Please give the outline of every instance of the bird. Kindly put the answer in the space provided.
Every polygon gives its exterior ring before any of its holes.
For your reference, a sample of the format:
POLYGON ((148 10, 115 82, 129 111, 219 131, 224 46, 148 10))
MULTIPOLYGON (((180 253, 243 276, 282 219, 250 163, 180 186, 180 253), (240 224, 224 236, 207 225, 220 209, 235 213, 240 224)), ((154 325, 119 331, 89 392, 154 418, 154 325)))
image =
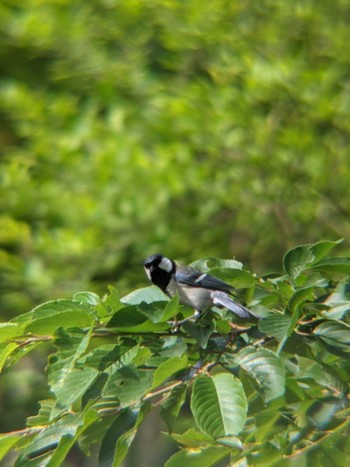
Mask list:
POLYGON ((171 298, 178 294, 180 304, 193 308, 195 311, 193 315, 177 323, 179 326, 187 321, 194 318, 198 318, 209 309, 214 306, 227 309, 240 318, 259 318, 257 315, 247 308, 233 300, 232 296, 234 291, 233 287, 225 282, 209 274, 197 270, 190 266, 180 264, 169 258, 160 254, 152 254, 145 259, 144 264, 145 271, 150 281, 161 289, 167 296, 171 298))

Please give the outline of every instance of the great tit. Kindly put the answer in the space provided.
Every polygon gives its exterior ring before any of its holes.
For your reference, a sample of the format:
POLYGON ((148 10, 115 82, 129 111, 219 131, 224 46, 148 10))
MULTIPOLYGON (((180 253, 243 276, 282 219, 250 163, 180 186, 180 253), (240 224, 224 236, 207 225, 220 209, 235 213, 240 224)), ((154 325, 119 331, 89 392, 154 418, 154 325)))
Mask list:
POLYGON ((253 312, 242 305, 237 303, 231 298, 234 288, 223 281, 206 273, 203 273, 189 266, 181 265, 170 259, 160 254, 153 254, 144 261, 144 268, 149 280, 171 298, 178 294, 179 298, 179 302, 183 305, 194 308, 195 314, 189 318, 178 323, 181 324, 191 318, 198 317, 205 311, 214 306, 227 309, 236 315, 241 318, 259 318, 253 312))

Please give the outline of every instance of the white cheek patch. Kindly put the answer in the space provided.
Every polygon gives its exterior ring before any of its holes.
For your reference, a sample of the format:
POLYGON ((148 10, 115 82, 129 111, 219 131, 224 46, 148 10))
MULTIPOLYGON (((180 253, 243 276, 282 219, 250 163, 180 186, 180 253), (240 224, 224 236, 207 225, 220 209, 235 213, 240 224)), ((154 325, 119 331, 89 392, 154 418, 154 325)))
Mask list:
POLYGON ((172 272, 173 268, 173 266, 172 262, 169 258, 163 257, 159 264, 159 268, 169 273, 172 272))
POLYGON ((151 281, 151 274, 150 269, 149 269, 146 267, 144 267, 146 273, 149 280, 151 281))

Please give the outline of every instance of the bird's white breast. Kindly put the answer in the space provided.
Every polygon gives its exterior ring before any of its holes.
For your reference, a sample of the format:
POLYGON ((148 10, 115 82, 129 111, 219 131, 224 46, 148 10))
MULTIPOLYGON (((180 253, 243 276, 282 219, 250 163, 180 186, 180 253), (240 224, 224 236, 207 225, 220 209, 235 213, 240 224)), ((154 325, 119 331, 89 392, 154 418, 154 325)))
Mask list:
POLYGON ((184 284, 179 285, 172 279, 167 286, 167 292, 170 297, 175 296, 178 292, 180 303, 200 311, 203 311, 211 307, 213 304, 211 297, 211 290, 198 287, 194 287, 188 286, 184 284))

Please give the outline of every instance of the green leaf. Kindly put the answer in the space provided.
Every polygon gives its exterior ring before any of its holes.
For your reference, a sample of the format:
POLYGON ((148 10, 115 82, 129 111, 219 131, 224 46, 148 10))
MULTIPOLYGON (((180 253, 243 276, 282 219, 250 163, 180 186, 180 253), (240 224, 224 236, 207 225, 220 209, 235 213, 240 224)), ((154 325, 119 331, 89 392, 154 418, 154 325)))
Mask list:
POLYGON ((93 383, 98 376, 99 372, 93 368, 89 367, 86 367, 82 369, 73 369, 67 372, 64 380, 60 380, 59 384, 52 384, 51 389, 55 393, 58 403, 61 408, 68 408, 78 399, 82 396, 93 383))
POLYGON ((138 311, 139 311, 143 314, 150 320, 154 323, 165 322, 170 318, 176 315, 178 308, 178 297, 176 296, 168 302, 154 302, 150 304, 147 304, 144 302, 137 306, 138 311))
POLYGON ((0 434, 0 460, 3 459, 10 449, 14 447, 14 446, 22 437, 21 435, 15 434, 0 434))
POLYGON ((211 257, 200 259, 193 262, 191 264, 192 267, 204 272, 208 272, 214 268, 239 269, 242 269, 243 265, 242 263, 236 260, 232 259, 222 259, 211 257))
POLYGON ((153 378, 153 384, 152 389, 158 386, 171 376, 183 369, 186 368, 188 361, 187 355, 184 355, 180 357, 174 356, 176 357, 171 358, 163 363, 154 371, 153 378))
POLYGON ((162 321, 166 321, 173 317, 175 317, 178 311, 179 305, 179 298, 177 294, 166 304, 162 318, 162 321))
POLYGON ((292 249, 287 252, 284 257, 283 262, 283 266, 285 271, 294 279, 310 265, 315 261, 315 257, 310 249, 311 245, 303 245, 292 249))
POLYGON ((202 432, 197 431, 193 428, 189 428, 185 433, 178 434, 180 433, 175 433, 171 434, 171 438, 172 438, 178 443, 186 447, 191 447, 196 448, 201 447, 205 447, 209 445, 215 445, 216 441, 210 436, 202 432))
POLYGON ((329 272, 330 273, 350 275, 350 259, 346 258, 339 257, 332 257, 330 258, 326 258, 312 267, 313 270, 318 271, 325 273, 329 272))
POLYGON ((34 416, 28 417, 27 422, 27 426, 32 427, 43 425, 47 425, 50 422, 52 410, 55 404, 55 400, 53 399, 48 399, 46 400, 40 401, 40 408, 38 414, 34 416))
POLYGON ((152 323, 145 315, 145 314, 139 311, 136 305, 132 305, 123 308, 119 310, 114 314, 106 326, 111 327, 124 332, 160 332, 169 329, 169 325, 166 323, 152 323))
POLYGON ((75 300, 81 303, 93 306, 98 306, 101 302, 101 301, 100 297, 96 294, 91 292, 85 291, 80 291, 82 292, 75 293, 73 297, 73 300, 75 300))
POLYGON ((229 373, 220 373, 212 377, 204 376, 198 377, 194 382, 191 400, 191 409, 196 422, 200 429, 214 438, 236 435, 240 432, 244 425, 246 417, 247 403, 242 385, 239 380, 229 373))
POLYGON ((17 350, 18 344, 14 343, 10 343, 4 346, 5 347, 0 346, 0 374, 5 364, 7 359, 16 348, 17 350))
POLYGON ((215 329, 215 325, 213 321, 211 321, 207 324, 203 324, 198 322, 194 323, 190 321, 186 321, 182 326, 185 331, 192 337, 196 339, 201 348, 205 349, 207 347, 208 341, 215 329))
POLYGON ((307 301, 311 301, 314 297, 314 293, 315 287, 313 286, 309 286, 311 287, 306 287, 298 289, 293 295, 290 300, 289 303, 289 307, 292 312, 296 310, 307 301))
POLYGON ((11 321, 23 325, 25 332, 30 332, 41 335, 51 334, 59 327, 67 328, 70 327, 84 327, 89 326, 94 318, 92 309, 89 305, 73 300, 64 299, 47 302, 38 306, 31 311, 15 318, 11 321))
POLYGON ((121 302, 128 305, 137 305, 143 302, 148 303, 166 301, 170 300, 158 287, 154 286, 149 286, 151 287, 141 288, 136 290, 127 295, 121 299, 121 302))
POLYGON ((208 448, 195 449, 186 450, 188 449, 182 449, 170 457, 168 461, 165 463, 165 467, 210 467, 216 465, 218 461, 230 455, 230 451, 228 448, 220 447, 206 447, 208 448))
POLYGON ((22 450, 20 458, 16 462, 16 466, 26 465, 28 458, 33 458, 47 454, 51 457, 54 451, 57 447, 62 437, 70 438, 74 438, 77 432, 78 427, 84 423, 84 417, 80 414, 67 414, 65 417, 46 427, 35 436, 31 443, 22 450))
POLYGON ((343 240, 337 241, 321 241, 317 243, 313 244, 308 244, 299 246, 288 251, 284 257, 283 262, 283 266, 285 271, 294 279, 298 277, 300 273, 317 263, 333 248, 343 240))
POLYGON ((255 282, 254 276, 247 271, 240 269, 216 268, 216 267, 210 270, 210 274, 223 280, 229 281, 231 285, 232 285, 236 288, 248 288, 254 286, 255 282))
POLYGON ((122 434, 117 440, 115 453, 112 465, 112 467, 118 467, 121 465, 127 454, 132 442, 136 435, 140 424, 142 423, 145 417, 148 413, 152 407, 150 403, 146 403, 141 406, 136 422, 133 427, 126 432, 122 434))
POLYGON ((314 329, 314 334, 321 337, 324 341, 331 345, 337 346, 341 348, 346 351, 350 351, 349 347, 350 341, 350 326, 344 323, 331 320, 322 323, 314 329))
POLYGON ((254 378, 257 383, 263 398, 267 402, 280 396, 285 392, 285 370, 282 361, 276 354, 269 350, 265 349, 257 349, 253 347, 246 347, 239 352, 236 357, 237 363, 248 373, 254 378))
POLYGON ((332 319, 338 320, 342 318, 350 309, 350 288, 349 279, 347 278, 338 283, 334 291, 324 302, 330 309, 322 312, 322 315, 327 318, 332 319))
POLYGON ((10 322, 8 323, 0 323, 0 343, 2 343, 12 339, 19 336, 23 334, 24 330, 23 326, 18 325, 20 324, 10 322))
POLYGON ((124 459, 137 432, 138 428, 151 408, 151 405, 147 403, 142 405, 139 411, 135 410, 125 409, 120 412, 115 420, 109 428, 104 437, 101 446, 99 456, 99 467, 116 467, 120 466, 124 459))
POLYGON ((172 432, 174 424, 177 419, 180 412, 181 408, 185 401, 187 386, 186 384, 181 384, 181 385, 174 387, 169 394, 166 399, 162 401, 161 405, 160 414, 167 426, 169 432, 172 432))
POLYGON ((123 406, 126 406, 140 401, 147 393, 151 389, 153 381, 153 371, 149 370, 137 369, 126 366, 117 370, 111 374, 107 382, 103 391, 103 396, 111 395, 116 396, 120 401, 123 406))
POLYGON ((58 354, 58 360, 50 364, 48 369, 49 375, 49 380, 52 392, 56 395, 59 408, 69 408, 71 404, 84 394, 84 393, 94 381, 98 374, 98 371, 93 368, 87 366, 82 369, 75 368, 77 360, 84 354, 88 347, 92 333, 92 328, 90 328, 89 332, 84 336, 76 347, 66 355, 66 353, 58 354))
POLYGON ((290 326, 293 320, 291 316, 276 314, 270 315, 265 318, 261 319, 258 324, 259 330, 264 333, 276 337, 280 341, 290 334, 290 326))

